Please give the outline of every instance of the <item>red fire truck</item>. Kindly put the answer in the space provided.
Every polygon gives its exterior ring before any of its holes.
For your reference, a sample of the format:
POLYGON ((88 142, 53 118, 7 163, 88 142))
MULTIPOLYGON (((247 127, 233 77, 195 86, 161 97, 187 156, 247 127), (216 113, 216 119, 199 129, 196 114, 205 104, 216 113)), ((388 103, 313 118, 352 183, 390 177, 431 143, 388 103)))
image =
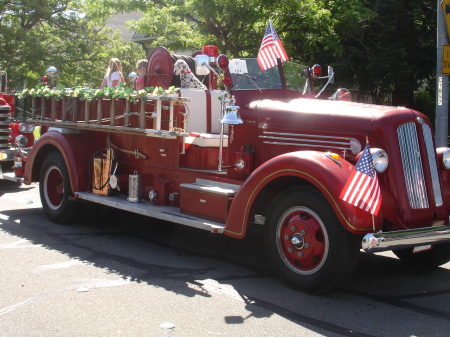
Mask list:
POLYGON ((150 55, 146 78, 146 86, 156 88, 149 93, 119 94, 120 88, 105 98, 95 91, 92 99, 81 100, 70 90, 57 99, 32 98, 33 109, 30 122, 50 127, 32 147, 25 169, 25 183, 38 182, 43 208, 48 218, 57 223, 69 222, 93 204, 99 204, 240 239, 247 235, 251 227, 263 226, 268 257, 275 271, 283 280, 305 291, 320 293, 341 286, 354 270, 361 249, 370 252, 391 250, 403 261, 424 267, 436 267, 450 260, 449 202, 450 198, 450 151, 446 148, 435 149, 432 125, 425 115, 407 108, 348 102, 349 92, 341 89, 329 99, 321 99, 315 89, 319 67, 300 67, 290 61, 262 72, 256 59, 229 59, 210 46, 194 58, 170 54, 165 48, 159 47, 150 55), (382 196, 381 211, 374 215, 341 199, 340 195, 367 143, 371 146, 371 154, 382 196), (186 80, 174 75, 174 64, 182 58, 191 68, 179 77, 195 75, 208 88, 202 89, 186 88, 186 80), (172 92, 172 86, 181 88, 172 92))
POLYGON ((5 72, 0 72, 0 171, 2 179, 10 180, 19 183, 23 180, 23 171, 26 158, 29 148, 33 145, 34 139, 34 125, 26 123, 23 114, 20 114, 20 109, 16 109, 16 101, 14 92, 7 92, 6 86, 7 82, 7 77, 5 72))

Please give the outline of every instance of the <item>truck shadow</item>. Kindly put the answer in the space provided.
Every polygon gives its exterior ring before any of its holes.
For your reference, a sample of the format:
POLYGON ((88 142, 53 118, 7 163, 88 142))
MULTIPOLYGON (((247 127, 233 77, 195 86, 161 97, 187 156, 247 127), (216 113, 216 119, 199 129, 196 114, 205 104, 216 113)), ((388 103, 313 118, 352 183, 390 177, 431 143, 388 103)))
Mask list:
MULTIPOLYGON (((83 261, 133 282, 144 283, 187 297, 213 297, 205 282, 214 281, 217 292, 227 294, 244 303, 248 316, 233 315, 224 317, 224 322, 231 325, 242 324, 249 318, 266 318, 277 315, 327 336, 371 336, 379 321, 387 318, 377 317, 378 307, 387 306, 408 311, 410 322, 404 322, 404 336, 418 335, 413 323, 419 314, 428 319, 439 319, 443 328, 450 329, 450 306, 437 306, 433 300, 436 296, 446 303, 450 303, 449 270, 444 268, 426 271, 408 267, 392 256, 362 254, 354 277, 343 288, 320 296, 309 295, 288 287, 278 280, 270 268, 265 254, 262 231, 254 230, 251 236, 242 240, 236 240, 206 232, 110 209, 105 209, 100 220, 94 221, 90 224, 58 225, 49 222, 39 207, 34 209, 5 211, 0 221, 1 230, 47 249, 57 251, 71 258, 83 261), (340 320, 339 307, 355 306, 359 307, 370 306, 374 312, 359 316, 358 321, 340 320)), ((377 336, 388 335, 377 332, 377 336)))
POLYGON ((6 193, 24 192, 32 189, 35 187, 28 186, 30 187, 25 187, 18 183, 2 179, 0 179, 0 196, 1 196, 6 193))

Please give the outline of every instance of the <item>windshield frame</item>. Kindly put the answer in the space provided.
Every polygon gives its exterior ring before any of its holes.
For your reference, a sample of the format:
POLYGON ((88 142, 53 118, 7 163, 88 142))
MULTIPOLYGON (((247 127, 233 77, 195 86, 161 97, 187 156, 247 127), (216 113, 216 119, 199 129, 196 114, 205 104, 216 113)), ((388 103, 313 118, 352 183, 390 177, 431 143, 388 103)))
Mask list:
POLYGON ((229 67, 230 75, 233 85, 233 90, 260 90, 258 91, 270 89, 273 90, 282 89, 286 89, 303 93, 307 82, 307 77, 305 73, 305 66, 291 61, 286 61, 282 63, 280 59, 277 66, 273 67, 263 71, 259 66, 256 58, 240 58, 230 60, 229 67))

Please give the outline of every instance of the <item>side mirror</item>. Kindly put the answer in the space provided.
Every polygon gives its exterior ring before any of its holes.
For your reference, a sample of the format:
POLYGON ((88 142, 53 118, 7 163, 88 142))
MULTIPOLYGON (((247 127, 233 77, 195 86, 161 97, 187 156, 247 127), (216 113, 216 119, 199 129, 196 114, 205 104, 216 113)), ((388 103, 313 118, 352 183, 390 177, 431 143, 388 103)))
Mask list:
POLYGON ((196 68, 195 73, 198 75, 208 75, 210 72, 210 70, 208 66, 209 64, 209 57, 206 55, 198 55, 196 56, 195 57, 195 66, 196 68))
POLYGON ((333 67, 329 66, 328 67, 328 76, 330 80, 329 79, 329 83, 333 83, 332 84, 334 83, 334 71, 333 67))

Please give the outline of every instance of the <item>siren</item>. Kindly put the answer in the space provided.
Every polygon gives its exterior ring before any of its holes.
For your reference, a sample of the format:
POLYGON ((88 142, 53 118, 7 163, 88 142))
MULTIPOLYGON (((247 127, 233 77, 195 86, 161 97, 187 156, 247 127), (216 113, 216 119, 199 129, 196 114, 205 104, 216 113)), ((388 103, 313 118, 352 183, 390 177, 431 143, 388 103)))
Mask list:
POLYGON ((202 47, 202 53, 203 55, 207 55, 209 58, 209 63, 216 63, 216 60, 219 55, 218 48, 217 46, 211 45, 207 45, 202 47))

